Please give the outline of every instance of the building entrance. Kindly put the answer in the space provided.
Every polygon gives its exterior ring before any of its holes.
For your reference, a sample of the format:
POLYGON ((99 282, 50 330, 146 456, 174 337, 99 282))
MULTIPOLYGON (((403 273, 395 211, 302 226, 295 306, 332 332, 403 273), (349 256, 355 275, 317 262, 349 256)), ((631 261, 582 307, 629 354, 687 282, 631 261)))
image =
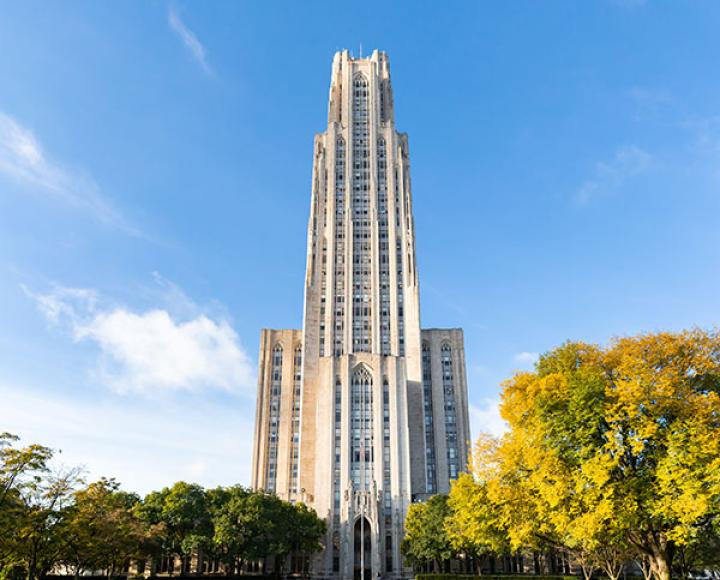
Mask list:
POLYGON ((372 576, 372 556, 371 527, 369 521, 364 517, 360 517, 355 525, 354 534, 354 580, 371 580, 372 576))

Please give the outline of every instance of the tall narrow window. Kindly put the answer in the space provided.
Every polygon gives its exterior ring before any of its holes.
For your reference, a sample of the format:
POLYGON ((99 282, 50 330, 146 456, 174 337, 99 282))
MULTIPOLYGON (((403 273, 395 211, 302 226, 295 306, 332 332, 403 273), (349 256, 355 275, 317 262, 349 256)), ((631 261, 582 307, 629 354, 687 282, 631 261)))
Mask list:
POLYGON ((351 395, 351 477, 356 489, 365 490, 370 490, 374 477, 373 463, 374 459, 373 412, 372 379, 367 369, 361 367, 352 375, 351 395))
POLYGON ((425 451, 426 461, 426 490, 428 494, 433 494, 437 493, 436 462, 435 453, 434 420, 432 394, 431 355, 429 344, 423 341, 422 348, 422 375, 424 406, 425 451))
POLYGON ((386 529, 391 529, 392 517, 391 462, 390 427, 390 391, 387 377, 384 377, 383 384, 383 503, 383 510, 385 518, 386 529))
POLYGON ((353 81, 352 161, 352 209, 353 231, 353 292, 352 333, 353 352, 371 352, 371 234, 369 208, 370 204, 369 112, 368 99, 368 81, 359 73, 353 81))
POLYGON ((401 357, 405 355, 404 312, 404 280, 403 259, 402 242, 399 236, 396 241, 397 286, 397 307, 398 311, 397 315, 398 337, 398 353, 401 357))
POLYGON ((334 395, 334 435, 333 478, 333 521, 336 527, 340 525, 340 505, 341 483, 341 443, 342 421, 342 385, 339 377, 336 377, 334 395))
POLYGON ((327 242, 326 238, 323 238, 321 256, 321 277, 320 300, 320 317, 319 340, 319 356, 325 356, 325 331, 326 327, 325 322, 327 294, 327 242))
POLYGON ((299 486, 299 459, 300 417, 302 378, 302 348, 297 346, 294 353, 293 364, 293 393, 291 455, 290 493, 297 493, 299 486))
POLYGON ((276 482, 278 441, 280 417, 281 388, 283 349, 279 344, 274 347, 272 352, 269 409, 268 450, 268 456, 266 480, 266 490, 275 492, 276 482))
POLYGON ((444 401, 445 428, 447 443, 448 478, 452 479, 456 479, 458 474, 458 467, 459 463, 458 452, 457 415, 456 413, 455 394, 453 368, 453 359, 451 347, 447 344, 444 344, 441 349, 441 361, 444 401))
POLYGON ((377 205, 379 240, 378 256, 379 260, 380 304, 380 328, 381 354, 389 355, 391 351, 390 336, 390 256, 388 232, 387 170, 387 160, 385 139, 379 138, 377 145, 377 173, 378 177, 377 190, 377 205))
POLYGON ((335 152, 335 212, 334 269, 334 292, 332 308, 333 312, 333 351, 335 356, 343 355, 344 347, 345 309, 345 170, 345 143, 342 137, 337 137, 335 152))
POLYGON ((401 208, 400 201, 400 187, 398 170, 396 166, 394 173, 395 212, 396 220, 396 274, 397 308, 397 317, 398 353, 401 357, 405 355, 404 298, 404 291, 403 244, 400 223, 401 208))
POLYGON ((311 226, 312 236, 311 247, 312 249, 310 274, 311 272, 311 281, 314 285, 316 278, 316 272, 315 272, 317 252, 318 230, 318 216, 319 206, 320 184, 320 176, 323 157, 323 148, 318 146, 315 156, 314 174, 312 194, 312 222, 311 226))

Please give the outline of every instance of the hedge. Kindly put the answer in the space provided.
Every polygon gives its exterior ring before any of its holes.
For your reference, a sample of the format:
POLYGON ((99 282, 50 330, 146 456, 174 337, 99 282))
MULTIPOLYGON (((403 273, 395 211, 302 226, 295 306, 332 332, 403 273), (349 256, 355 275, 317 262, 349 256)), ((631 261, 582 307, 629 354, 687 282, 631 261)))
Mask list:
POLYGON ((502 574, 504 575, 490 574, 476 574, 472 575, 468 574, 436 573, 423 573, 415 575, 415 580, 577 580, 578 576, 562 576, 540 575, 530 574, 520 575, 502 574))

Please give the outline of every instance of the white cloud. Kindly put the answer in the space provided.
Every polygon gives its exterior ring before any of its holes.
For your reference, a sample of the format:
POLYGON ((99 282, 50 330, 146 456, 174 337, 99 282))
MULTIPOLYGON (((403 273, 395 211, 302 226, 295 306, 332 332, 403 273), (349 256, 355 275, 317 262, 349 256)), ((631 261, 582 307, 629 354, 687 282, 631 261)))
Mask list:
POLYGON ((26 385, 0 384, 0 422, 2 429, 20 435, 22 444, 41 443, 63 451, 58 460, 67 466, 85 466, 88 480, 94 480, 102 476, 117 478, 126 489, 144 493, 183 480, 210 486, 250 483, 253 423, 252 409, 245 405, 225 405, 199 400, 199 396, 191 396, 190 400, 164 401, 161 406, 128 397, 108 396, 99 400, 95 397, 72 398, 66 394, 61 397, 40 392, 26 385))
POLYGON ((239 346, 237 334, 226 321, 215 322, 204 316, 185 322, 177 322, 164 310, 154 310, 139 314, 120 308, 97 314, 89 323, 76 325, 75 334, 78 339, 89 339, 95 341, 114 364, 106 365, 105 373, 111 386, 120 391, 132 390, 145 391, 156 389, 177 389, 190 390, 207 386, 221 388, 230 391, 249 386, 254 382, 252 367, 247 355, 239 346))
MULTIPOLYGON (((49 322, 68 330, 75 341, 91 341, 99 347, 98 376, 106 385, 118 392, 137 392, 151 395, 166 391, 194 391, 207 388, 227 391, 252 393, 255 385, 255 371, 248 355, 241 345, 237 334, 225 319, 215 320, 203 313, 186 320, 178 319, 165 309, 156 308, 142 312, 135 312, 123 306, 102 306, 96 290, 55 286, 48 294, 35 294, 25 289, 26 293, 35 299, 39 309, 49 322)), ((173 290, 180 291, 173 284, 173 290)))
POLYGON ((473 440, 477 438, 481 432, 488 433, 497 437, 507 432, 508 428, 507 424, 500 415, 500 401, 496 398, 484 398, 479 406, 474 404, 469 404, 469 415, 473 440))
POLYGON ((128 225, 124 218, 104 199, 94 181, 80 172, 71 170, 50 160, 46 155, 40 143, 32 131, 22 126, 17 120, 0 111, 0 173, 20 184, 27 186, 71 207, 89 214, 99 221, 119 228, 133 235, 139 235, 135 229, 128 225))
POLYGON ((77 308, 79 307, 88 312, 94 311, 98 298, 96 290, 87 289, 67 288, 55 285, 50 293, 42 295, 33 294, 26 286, 21 286, 25 293, 35 299, 38 308, 48 321, 54 324, 58 324, 64 318, 75 318, 77 308))
POLYGON ((653 157, 644 150, 634 145, 619 147, 611 161, 603 161, 596 163, 593 176, 584 182, 575 194, 575 201, 582 205, 589 203, 595 197, 617 191, 627 180, 644 172, 649 168, 653 157))
POLYGON ((514 362, 523 366, 523 367, 532 366, 537 362, 539 358, 539 354, 535 352, 518 352, 513 357, 514 362))
POLYGON ((172 30, 177 33, 182 41, 191 53, 194 59, 206 73, 210 74, 212 71, 207 61, 206 50, 195 34, 184 24, 175 10, 171 7, 168 12, 168 23, 172 30))

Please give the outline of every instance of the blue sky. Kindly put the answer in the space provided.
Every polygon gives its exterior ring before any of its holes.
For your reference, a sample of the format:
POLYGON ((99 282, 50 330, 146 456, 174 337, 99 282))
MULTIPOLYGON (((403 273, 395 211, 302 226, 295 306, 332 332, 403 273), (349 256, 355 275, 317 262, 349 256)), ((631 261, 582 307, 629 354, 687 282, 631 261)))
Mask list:
POLYGON ((257 348, 260 327, 300 327, 313 134, 324 130, 331 60, 335 49, 387 50, 391 60, 398 128, 410 135, 423 325, 464 327, 473 428, 498 431, 497 405, 500 381, 529 366, 537 355, 570 338, 602 343, 619 334, 717 324, 720 253, 720 40, 720 4, 608 0, 593 2, 363 2, 145 2, 1 3, 0 21, 0 428, 62 449, 62 463, 86 465, 89 477, 115 476, 129 488, 144 492, 182 478, 210 485, 249 482, 257 348))

